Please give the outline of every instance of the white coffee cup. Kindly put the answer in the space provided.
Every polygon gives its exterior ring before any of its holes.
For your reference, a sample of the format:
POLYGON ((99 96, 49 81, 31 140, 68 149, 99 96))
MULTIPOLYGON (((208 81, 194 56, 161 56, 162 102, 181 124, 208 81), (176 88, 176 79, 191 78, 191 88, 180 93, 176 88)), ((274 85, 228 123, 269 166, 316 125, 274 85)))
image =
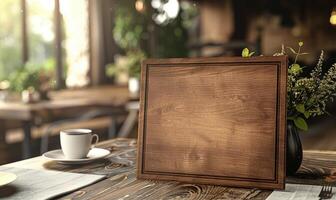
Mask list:
POLYGON ((88 129, 71 129, 67 130, 64 130, 60 132, 60 138, 61 146, 64 156, 68 159, 78 159, 85 158, 88 154, 91 148, 93 148, 95 143, 96 144, 99 140, 99 138, 97 134, 92 134, 92 130, 88 129), (96 138, 94 142, 94 144, 92 144, 93 138, 96 138))

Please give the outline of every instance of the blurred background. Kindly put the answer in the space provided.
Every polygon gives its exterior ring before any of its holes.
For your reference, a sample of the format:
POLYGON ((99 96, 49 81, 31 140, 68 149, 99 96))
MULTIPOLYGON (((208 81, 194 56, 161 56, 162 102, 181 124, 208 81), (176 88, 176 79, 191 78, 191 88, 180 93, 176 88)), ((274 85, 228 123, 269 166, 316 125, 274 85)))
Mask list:
MULTIPOLYGON (((137 137, 137 127, 140 61, 147 58, 241 56, 242 48, 247 47, 258 55, 272 55, 281 50, 281 45, 297 47, 298 41, 304 41, 304 51, 310 54, 299 57, 299 63, 308 69, 316 65, 321 50, 325 51, 326 60, 325 64, 326 68, 336 61, 336 2, 332 0, 317 1, 309 0, 290 1, 286 0, 258 0, 254 1, 240 0, 70 0, 0 0, 0 164, 38 155, 49 150, 59 148, 58 134, 59 130, 80 127, 93 129, 103 140, 118 137, 137 137)), ((304 149, 329 150, 336 150, 336 127, 335 123, 336 105, 332 103, 328 106, 330 115, 309 120, 310 130, 301 134, 304 149)))

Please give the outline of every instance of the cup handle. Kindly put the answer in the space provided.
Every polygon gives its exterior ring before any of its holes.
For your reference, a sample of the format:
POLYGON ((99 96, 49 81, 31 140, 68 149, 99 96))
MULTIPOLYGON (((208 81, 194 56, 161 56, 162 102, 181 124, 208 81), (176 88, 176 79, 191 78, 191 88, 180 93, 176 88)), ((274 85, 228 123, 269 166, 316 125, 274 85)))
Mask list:
POLYGON ((97 134, 93 134, 92 137, 92 142, 95 137, 95 139, 94 143, 91 144, 91 148, 94 148, 97 143, 99 142, 99 136, 97 134))

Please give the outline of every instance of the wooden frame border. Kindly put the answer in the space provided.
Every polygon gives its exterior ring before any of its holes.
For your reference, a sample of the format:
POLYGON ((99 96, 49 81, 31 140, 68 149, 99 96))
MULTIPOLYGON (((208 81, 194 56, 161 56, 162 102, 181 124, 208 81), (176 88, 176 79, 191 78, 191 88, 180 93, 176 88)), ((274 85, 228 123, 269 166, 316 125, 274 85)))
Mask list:
POLYGON ((174 59, 150 59, 146 60, 142 63, 141 76, 140 109, 139 119, 138 140, 137 171, 137 177, 140 179, 147 179, 168 180, 186 182, 190 183, 209 184, 222 185, 240 187, 253 187, 269 189, 285 189, 286 165, 286 119, 287 71, 287 65, 288 61, 287 56, 272 57, 264 56, 262 57, 255 57, 249 58, 233 57, 223 58, 225 57, 211 58, 190 58, 186 59, 182 58, 174 59), (162 172, 152 172, 144 171, 143 163, 144 159, 144 151, 146 131, 146 111, 147 95, 148 67, 155 67, 155 65, 176 64, 178 65, 185 64, 220 65, 237 65, 241 64, 245 65, 250 63, 251 65, 260 64, 271 64, 277 66, 277 105, 276 140, 277 149, 276 147, 275 180, 256 179, 233 177, 228 177, 212 176, 192 174, 177 174, 162 172))

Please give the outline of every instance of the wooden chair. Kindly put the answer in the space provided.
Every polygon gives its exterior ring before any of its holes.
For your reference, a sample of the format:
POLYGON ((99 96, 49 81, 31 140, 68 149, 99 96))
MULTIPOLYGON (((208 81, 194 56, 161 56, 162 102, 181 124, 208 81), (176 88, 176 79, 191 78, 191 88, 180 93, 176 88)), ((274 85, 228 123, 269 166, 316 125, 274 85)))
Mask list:
POLYGON ((94 109, 96 110, 89 111, 86 113, 80 116, 80 117, 62 120, 57 121, 47 126, 45 131, 41 138, 41 145, 40 150, 41 154, 42 154, 48 151, 49 140, 49 136, 52 134, 53 130, 54 130, 63 125, 71 123, 82 122, 100 117, 107 117, 105 116, 111 117, 111 121, 109 126, 108 129, 108 138, 113 138, 117 137, 117 117, 126 114, 125 112, 117 111, 108 111, 101 109, 94 109))

